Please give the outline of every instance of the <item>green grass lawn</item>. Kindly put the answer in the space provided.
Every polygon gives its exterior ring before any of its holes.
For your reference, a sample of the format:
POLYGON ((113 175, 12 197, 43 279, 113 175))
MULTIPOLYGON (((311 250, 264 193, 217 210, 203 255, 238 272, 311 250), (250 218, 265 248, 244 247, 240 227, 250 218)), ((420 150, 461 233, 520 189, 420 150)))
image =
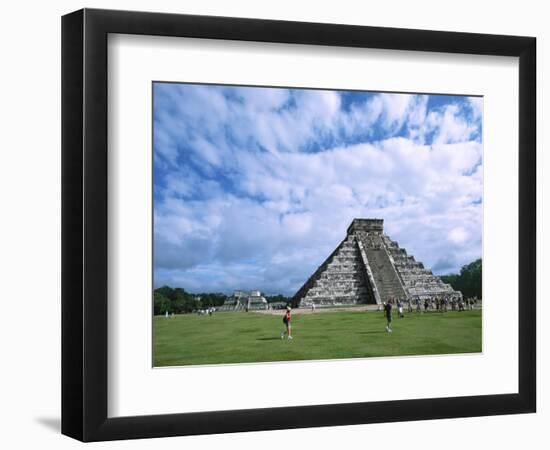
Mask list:
POLYGON ((216 313, 212 316, 183 315, 167 318, 162 316, 154 318, 154 366, 165 366, 278 361, 355 358, 406 355, 420 355, 481 352, 481 309, 472 311, 418 314, 413 312, 400 319, 394 316, 392 334, 386 333, 382 312, 375 311, 361 312, 318 312, 314 314, 294 314, 292 322, 293 340, 281 340, 280 334, 284 327, 281 315, 267 315, 249 312, 232 312, 216 313))

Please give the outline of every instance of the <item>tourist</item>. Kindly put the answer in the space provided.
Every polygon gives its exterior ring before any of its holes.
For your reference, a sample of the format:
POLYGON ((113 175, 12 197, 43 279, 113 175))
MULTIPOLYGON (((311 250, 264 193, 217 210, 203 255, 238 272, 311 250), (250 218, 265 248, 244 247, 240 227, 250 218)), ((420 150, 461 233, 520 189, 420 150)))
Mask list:
POLYGON ((392 333, 392 300, 390 300, 385 304, 384 309, 385 315, 387 322, 386 330, 388 333, 392 333))
POLYGON ((421 313, 421 302, 419 298, 417 298, 415 299, 416 307, 416 311, 417 313, 421 313))
POLYGON ((403 310, 403 305, 400 299, 399 301, 398 299, 397 304, 398 312, 398 316, 399 318, 403 318, 404 317, 403 310))
POLYGON ((283 339, 285 335, 286 334, 290 340, 293 339, 291 333, 291 307, 287 305, 286 311, 283 317, 283 322, 285 325, 285 329, 281 334, 281 339, 283 339))
POLYGON ((410 297, 407 301, 408 307, 408 312, 411 313, 413 312, 413 309, 411 300, 410 297))
POLYGON ((424 306, 425 312, 427 312, 429 308, 429 301, 427 297, 424 301, 424 306))

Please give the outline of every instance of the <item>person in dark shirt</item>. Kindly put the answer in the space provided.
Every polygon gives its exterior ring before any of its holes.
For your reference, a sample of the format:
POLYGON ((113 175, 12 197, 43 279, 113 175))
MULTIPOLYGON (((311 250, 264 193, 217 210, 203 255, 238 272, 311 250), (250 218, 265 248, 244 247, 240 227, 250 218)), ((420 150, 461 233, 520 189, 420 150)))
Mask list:
POLYGON ((387 322, 386 331, 389 333, 393 332, 392 331, 392 300, 390 300, 385 304, 384 309, 385 315, 387 322))

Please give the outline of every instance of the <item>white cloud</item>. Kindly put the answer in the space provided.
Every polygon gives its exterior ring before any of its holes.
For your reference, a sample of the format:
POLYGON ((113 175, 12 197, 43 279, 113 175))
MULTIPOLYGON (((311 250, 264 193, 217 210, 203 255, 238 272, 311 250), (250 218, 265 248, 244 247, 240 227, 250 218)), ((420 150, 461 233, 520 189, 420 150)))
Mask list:
POLYGON ((483 97, 468 97, 468 101, 470 105, 472 112, 473 119, 477 121, 481 119, 483 114, 483 97))
POLYGON ((221 90, 201 86, 191 89, 189 95, 181 91, 157 119, 163 125, 156 128, 155 157, 168 164, 158 185, 159 199, 155 205, 155 241, 156 283, 176 283, 190 290, 231 290, 237 288, 259 288, 274 293, 292 294, 345 236, 346 228, 354 217, 383 217, 388 233, 428 266, 444 271, 454 270, 480 256, 481 246, 482 147, 476 136, 480 126, 477 103, 450 104, 428 111, 428 96, 378 94, 343 111, 340 96, 330 91, 294 91, 271 89, 266 91, 241 88, 224 97, 221 90), (384 137, 377 141, 363 135, 371 128, 384 137), (177 162, 182 153, 188 164, 177 162), (317 151, 309 151, 312 144, 318 145, 317 151))
POLYGON ((383 120, 383 124, 387 130, 394 130, 402 127, 407 117, 410 108, 411 102, 415 97, 411 95, 395 94, 380 94, 379 97, 381 99, 383 106, 382 108, 383 112, 382 116, 383 120))
POLYGON ((450 231, 448 236, 450 241, 456 244, 463 244, 468 241, 469 236, 468 232, 462 227, 457 227, 455 228, 454 228, 450 231))

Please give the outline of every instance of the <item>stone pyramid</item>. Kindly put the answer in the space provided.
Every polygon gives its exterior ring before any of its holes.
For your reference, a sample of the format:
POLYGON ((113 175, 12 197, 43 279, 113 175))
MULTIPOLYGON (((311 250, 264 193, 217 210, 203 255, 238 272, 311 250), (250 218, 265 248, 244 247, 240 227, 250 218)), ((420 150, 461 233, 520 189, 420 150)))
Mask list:
POLYGON ((411 256, 395 242, 383 233, 383 219, 354 219, 348 228, 346 237, 298 291, 291 302, 296 306, 307 307, 312 305, 325 306, 361 304, 380 304, 393 298, 403 300, 442 297, 460 299, 462 294, 456 291, 411 256))

